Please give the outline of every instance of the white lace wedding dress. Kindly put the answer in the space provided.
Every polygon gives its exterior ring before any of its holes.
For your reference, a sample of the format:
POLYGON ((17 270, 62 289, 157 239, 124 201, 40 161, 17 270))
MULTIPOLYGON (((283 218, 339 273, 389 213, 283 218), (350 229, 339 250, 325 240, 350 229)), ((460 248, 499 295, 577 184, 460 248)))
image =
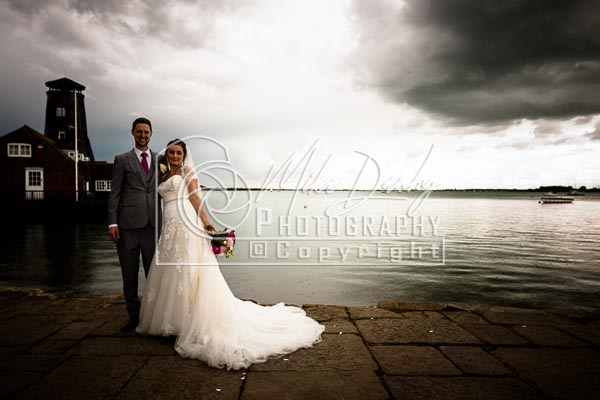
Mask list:
MULTIPOLYGON (((300 308, 279 303, 273 306, 263 306, 236 298, 231 291, 221 273, 209 239, 190 228, 185 220, 199 221, 195 211, 188 198, 187 180, 178 174, 157 186, 163 201, 163 216, 162 229, 156 252, 149 271, 143 295, 138 333, 167 336, 177 335, 175 349, 182 357, 198 359, 214 367, 232 369, 247 368, 250 364, 262 362, 320 342, 324 327, 311 318, 300 308)), ((200 223, 196 223, 196 228, 203 230, 200 223)))

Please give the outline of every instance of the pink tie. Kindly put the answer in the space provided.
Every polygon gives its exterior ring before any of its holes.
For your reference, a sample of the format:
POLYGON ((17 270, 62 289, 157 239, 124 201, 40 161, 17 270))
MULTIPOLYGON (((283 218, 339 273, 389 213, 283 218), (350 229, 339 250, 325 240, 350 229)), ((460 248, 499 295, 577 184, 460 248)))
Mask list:
POLYGON ((147 153, 144 152, 140 155, 142 155, 142 159, 141 164, 144 171, 146 175, 148 174, 149 170, 149 168, 147 160, 147 153))

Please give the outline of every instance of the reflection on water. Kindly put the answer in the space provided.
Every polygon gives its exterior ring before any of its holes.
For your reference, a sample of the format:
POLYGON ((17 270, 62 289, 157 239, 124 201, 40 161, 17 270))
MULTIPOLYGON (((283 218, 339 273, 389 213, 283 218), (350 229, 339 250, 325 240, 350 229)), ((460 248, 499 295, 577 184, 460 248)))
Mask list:
POLYGON ((114 244, 109 239, 104 224, 53 223, 49 224, 10 224, 10 236, 3 237, 1 246, 3 257, 1 266, 0 279, 3 285, 37 287, 51 291, 90 293, 120 290, 121 279, 119 265, 114 244))
MULTIPOLYGON (((240 240, 234 259, 222 264, 223 273, 237 297, 257 299, 261 302, 316 303, 359 305, 374 304, 382 298, 416 301, 449 302, 470 306, 493 305, 497 304, 536 307, 600 307, 600 220, 600 199, 589 196, 567 205, 540 205, 528 196, 513 194, 472 195, 436 193, 418 209, 417 215, 438 217, 437 235, 445 240, 445 263, 392 262, 388 259, 379 260, 373 255, 360 258, 355 254, 349 254, 345 262, 320 262, 313 258, 305 258, 305 265, 285 265, 271 253, 264 259, 250 258, 244 237, 256 236, 256 221, 250 217, 237 230, 240 240)), ((1 240, 0 285, 36 287, 51 291, 94 294, 121 291, 121 274, 114 244, 110 241, 105 224, 48 224, 8 224, 1 240)), ((378 232, 381 216, 392 218, 405 214, 410 201, 372 200, 351 213, 356 217, 373 216, 372 229, 378 232)), ((332 197, 303 195, 294 207, 294 215, 320 215, 332 197)), ((334 248, 339 245, 316 231, 290 244, 290 248, 303 247, 315 250, 329 244, 334 248)), ((289 193, 268 193, 261 201, 261 207, 267 207, 277 216, 289 207, 289 193)), ((360 235, 343 237, 343 245, 360 247, 373 239, 360 235)), ((281 234, 277 224, 265 225, 263 234, 273 238, 281 234)))

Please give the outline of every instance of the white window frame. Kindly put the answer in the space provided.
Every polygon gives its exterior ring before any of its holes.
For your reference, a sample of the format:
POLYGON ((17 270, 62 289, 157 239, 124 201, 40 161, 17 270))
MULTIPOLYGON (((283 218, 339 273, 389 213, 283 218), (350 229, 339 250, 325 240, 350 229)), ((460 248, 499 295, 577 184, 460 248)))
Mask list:
POLYGON ((56 116, 59 117, 65 117, 66 115, 66 111, 65 107, 57 107, 56 110, 56 116))
POLYGON ((44 200, 44 168, 32 167, 30 168, 25 168, 25 180, 26 200, 44 200), (30 173, 39 173, 39 185, 31 185, 30 178, 30 173))
POLYGON ((66 132, 61 130, 59 130, 58 133, 58 138, 59 140, 67 138, 66 137, 66 132))
POLYGON ((111 191, 112 184, 112 180, 96 180, 95 183, 95 191, 98 192, 111 191))
POLYGON ((25 143, 8 143, 7 146, 7 151, 8 157, 25 157, 30 158, 32 153, 31 150, 31 144, 25 143), (12 146, 12 150, 16 150, 16 154, 14 151, 11 155, 11 148, 12 146))

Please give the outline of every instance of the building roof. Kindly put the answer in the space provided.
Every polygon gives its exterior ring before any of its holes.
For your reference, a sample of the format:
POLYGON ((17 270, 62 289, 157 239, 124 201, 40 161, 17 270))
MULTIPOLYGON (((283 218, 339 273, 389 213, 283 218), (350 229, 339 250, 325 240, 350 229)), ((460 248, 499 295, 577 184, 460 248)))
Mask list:
POLYGON ((85 90, 85 86, 82 85, 68 78, 64 77, 56 80, 46 82, 45 85, 51 89, 68 90, 77 90, 81 91, 85 90))
MULTIPOLYGON (((57 147, 54 141, 27 125, 24 125, 19 128, 0 137, 0 141, 6 141, 10 140, 14 137, 29 137, 35 141, 42 144, 47 151, 54 154, 58 159, 69 167, 74 169, 75 161, 66 155, 61 149, 57 147)), ((85 172, 84 167, 86 163, 78 163, 78 168, 80 172, 85 172)))
POLYGON ((105 161, 92 161, 88 163, 91 175, 96 179, 106 179, 110 180, 112 178, 113 164, 105 161))

